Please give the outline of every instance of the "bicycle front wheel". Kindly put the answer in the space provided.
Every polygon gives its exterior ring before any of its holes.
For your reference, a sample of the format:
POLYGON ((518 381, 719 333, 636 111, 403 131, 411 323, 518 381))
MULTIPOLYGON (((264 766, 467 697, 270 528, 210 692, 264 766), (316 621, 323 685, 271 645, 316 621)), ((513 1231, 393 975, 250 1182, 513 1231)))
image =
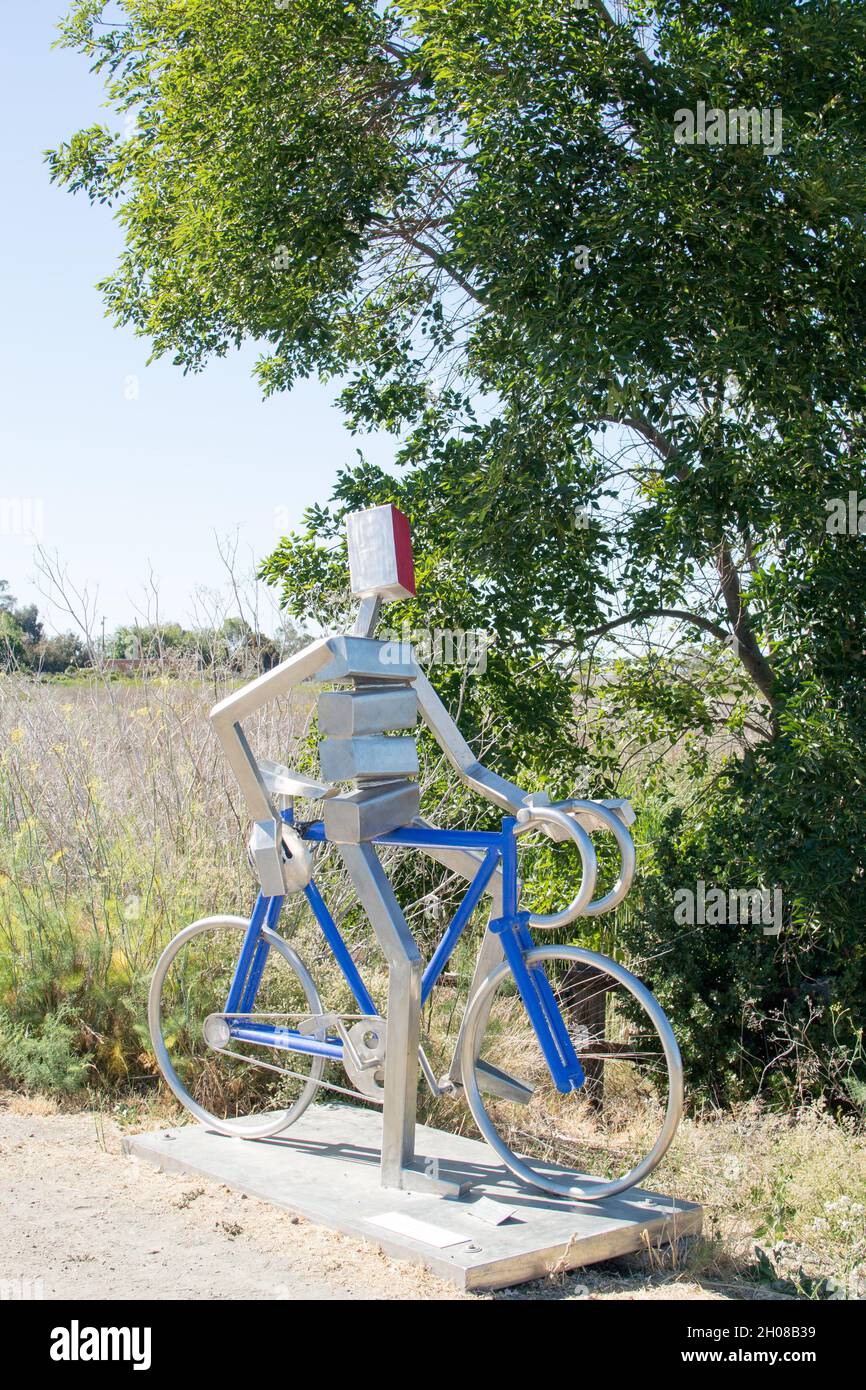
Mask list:
MULTIPOLYGON (((296 1121, 314 1098, 326 1064, 322 1057, 289 1053, 283 1050, 231 1039, 225 1051, 210 1045, 205 1028, 209 1016, 223 1012, 248 922, 240 917, 223 916, 202 919, 185 928, 169 943, 158 962, 151 985, 148 1012, 151 1039, 162 1075, 181 1103, 198 1120, 221 1133, 250 1139, 274 1136, 296 1121)), ((322 1014, 321 1002, 310 974, 290 945, 272 930, 263 927, 260 937, 269 950, 255 998, 255 1016, 287 1017, 292 1028, 300 1018, 322 1014)))
POLYGON ((486 1141, 519 1179, 546 1192, 580 1201, 597 1201, 626 1190, 648 1177, 669 1148, 682 1113, 683 1090, 681 1057, 670 1024, 650 991, 623 966, 587 949, 548 945, 531 950, 524 957, 529 968, 543 972, 586 1078, 583 1087, 566 1093, 558 1092, 508 963, 501 964, 486 977, 469 1005, 463 1032, 461 1066, 464 1089, 474 1120, 486 1141))

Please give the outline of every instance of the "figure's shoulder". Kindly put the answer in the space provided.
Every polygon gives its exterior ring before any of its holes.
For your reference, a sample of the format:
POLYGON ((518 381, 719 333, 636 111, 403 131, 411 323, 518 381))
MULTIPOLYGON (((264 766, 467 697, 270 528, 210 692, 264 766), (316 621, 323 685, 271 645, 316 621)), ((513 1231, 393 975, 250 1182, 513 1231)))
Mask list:
POLYGON ((347 634, 328 638, 326 644, 330 658, 317 674, 321 682, 349 680, 404 683, 414 681, 420 672, 408 642, 390 641, 347 634))

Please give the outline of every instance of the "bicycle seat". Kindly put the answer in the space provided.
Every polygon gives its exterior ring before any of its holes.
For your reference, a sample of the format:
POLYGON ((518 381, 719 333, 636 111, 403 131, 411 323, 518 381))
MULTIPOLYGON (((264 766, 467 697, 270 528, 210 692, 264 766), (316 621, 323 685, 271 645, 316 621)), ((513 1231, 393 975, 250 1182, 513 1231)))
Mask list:
POLYGON ((283 765, 268 759, 260 758, 258 762, 269 792, 278 796, 301 797, 311 800, 326 799, 336 794, 338 788, 328 783, 319 783, 292 771, 283 765))

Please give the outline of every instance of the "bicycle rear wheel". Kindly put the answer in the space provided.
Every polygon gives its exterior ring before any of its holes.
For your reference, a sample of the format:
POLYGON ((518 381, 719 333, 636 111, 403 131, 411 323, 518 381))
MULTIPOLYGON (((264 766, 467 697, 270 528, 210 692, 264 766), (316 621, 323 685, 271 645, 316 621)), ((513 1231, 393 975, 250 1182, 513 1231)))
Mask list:
MULTIPOLYGON (((220 1133, 253 1139, 274 1136, 296 1121, 314 1098, 326 1064, 323 1057, 297 1054, 233 1039, 226 1045, 232 1054, 210 1045, 204 1031, 209 1016, 223 1012, 248 921, 240 917, 223 916, 203 919, 185 928, 170 942, 157 963, 150 990, 148 1016, 151 1038, 160 1069, 171 1090, 194 1117, 220 1133)), ((304 964, 284 939, 266 927, 260 933, 269 950, 254 1004, 255 1015, 292 1016, 296 1019, 323 1013, 318 992, 304 964)))
POLYGON ((470 1109, 482 1135, 517 1177, 544 1191, 582 1201, 596 1201, 620 1193, 646 1178, 662 1159, 672 1140, 682 1112, 683 1085, 680 1052, 667 1018, 649 990, 622 965, 579 947, 548 946, 533 949, 524 957, 528 966, 543 970, 587 1079, 580 1090, 558 1092, 507 962, 488 974, 468 1006, 461 1056, 463 1084, 470 1109))

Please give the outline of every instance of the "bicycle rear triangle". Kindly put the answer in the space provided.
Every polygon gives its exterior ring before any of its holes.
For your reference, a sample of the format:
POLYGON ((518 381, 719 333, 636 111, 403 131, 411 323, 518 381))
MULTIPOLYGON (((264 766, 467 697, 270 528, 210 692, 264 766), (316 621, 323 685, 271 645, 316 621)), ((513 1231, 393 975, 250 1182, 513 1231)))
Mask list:
POLYGON ((682 1109, 682 1067, 674 1033, 652 993, 621 964, 577 945, 543 945, 538 934, 608 912, 626 897, 636 864, 628 802, 573 800, 552 804, 544 792, 531 795, 479 764, 407 646, 374 639, 382 603, 414 593, 407 523, 393 507, 380 507, 348 517, 350 576, 361 606, 353 632, 319 640, 215 706, 212 718, 254 822, 248 852, 261 887, 250 917, 205 918, 178 932, 157 963, 149 1001, 149 1026, 162 1074, 183 1105, 209 1129, 253 1141, 290 1133, 316 1098, 349 1098, 381 1107, 381 1187, 456 1198, 478 1180, 415 1154, 415 1116, 419 1079, 436 1095, 464 1096, 479 1133, 518 1182, 567 1202, 594 1203, 624 1193, 652 1173, 673 1140, 682 1109), (464 897, 425 964, 378 856, 385 846, 430 857, 467 883, 464 897), (242 724, 252 713, 303 680, 319 685, 320 782, 253 754, 242 724), (419 714, 466 785, 488 799, 501 813, 496 830, 439 829, 420 818, 414 728, 419 714), (448 1069, 437 1077, 421 1038, 421 1016, 477 909, 488 913, 468 999, 448 1069), (377 1001, 314 878, 315 853, 326 843, 335 847, 388 965, 387 1002, 377 1001), (527 912, 520 898, 519 845, 533 831, 572 844, 581 872, 573 900, 558 913, 527 912), (279 928, 284 903, 302 893, 354 1005, 353 1012, 329 1012, 312 973, 279 928), (622 861, 615 886, 597 897, 594 833, 613 835, 622 861), (299 801, 321 809, 315 819, 298 816, 299 801))

